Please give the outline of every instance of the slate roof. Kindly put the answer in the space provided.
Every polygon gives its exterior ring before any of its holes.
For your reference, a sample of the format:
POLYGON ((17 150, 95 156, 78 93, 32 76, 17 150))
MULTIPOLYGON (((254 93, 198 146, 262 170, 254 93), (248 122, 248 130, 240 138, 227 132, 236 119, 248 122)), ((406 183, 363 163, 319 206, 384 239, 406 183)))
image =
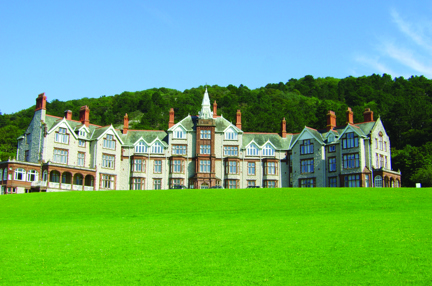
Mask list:
POLYGON ((268 141, 269 141, 274 145, 277 150, 288 150, 292 139, 292 135, 288 133, 286 138, 282 138, 279 134, 273 133, 244 133, 243 136, 243 140, 242 149, 245 149, 248 144, 253 141, 255 142, 261 147, 268 141))
POLYGON ((148 143, 154 142, 153 141, 157 138, 158 138, 164 143, 165 147, 167 147, 168 137, 166 132, 165 131, 157 130, 128 130, 127 134, 122 134, 122 132, 118 130, 116 130, 119 136, 123 141, 125 145, 132 145, 136 143, 141 137, 148 143))

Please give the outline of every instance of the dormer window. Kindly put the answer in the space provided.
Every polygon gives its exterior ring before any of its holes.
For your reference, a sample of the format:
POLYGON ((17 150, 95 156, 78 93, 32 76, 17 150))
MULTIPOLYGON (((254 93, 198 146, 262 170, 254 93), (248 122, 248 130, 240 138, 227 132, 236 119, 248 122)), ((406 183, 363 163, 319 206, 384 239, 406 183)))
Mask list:
POLYGON ((86 131, 82 129, 83 130, 79 130, 79 134, 77 134, 81 137, 86 137, 87 136, 87 132, 86 131))
POLYGON ((163 153, 163 147, 161 143, 160 142, 156 142, 152 145, 151 152, 154 153, 163 153))
POLYGON ((67 133, 67 129, 65 128, 60 127, 58 132, 55 135, 55 142, 63 143, 64 144, 68 144, 68 140, 69 136, 67 133))
POLYGON ((225 140, 237 140, 237 132, 235 132, 231 127, 229 130, 225 132, 225 140))
POLYGON ((107 133, 106 138, 103 139, 103 147, 109 149, 115 149, 115 141, 113 137, 113 135, 109 134, 108 135, 107 133))
POLYGON ((247 148, 247 155, 250 156, 258 156, 259 152, 259 150, 258 146, 252 143, 253 144, 250 144, 247 148))
POLYGON ((330 134, 328 138, 328 143, 334 142, 335 138, 333 134, 330 134))
POLYGON ((263 149, 263 156, 274 156, 275 152, 275 150, 271 144, 266 144, 264 148, 263 149))
POLYGON ((144 141, 140 141, 135 147, 135 153, 146 153, 147 151, 147 146, 144 141))
POLYGON ((184 139, 186 138, 186 134, 185 130, 184 130, 180 127, 179 127, 175 129, 173 133, 173 138, 178 139, 184 139))

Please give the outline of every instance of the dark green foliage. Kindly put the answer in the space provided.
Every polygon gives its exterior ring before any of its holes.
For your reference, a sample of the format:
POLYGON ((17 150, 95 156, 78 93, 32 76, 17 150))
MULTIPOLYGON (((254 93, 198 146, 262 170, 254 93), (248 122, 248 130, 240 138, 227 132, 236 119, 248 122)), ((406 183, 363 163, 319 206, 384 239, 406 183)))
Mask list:
MULTIPOLYGON (((392 79, 390 75, 385 74, 381 75, 374 74, 370 76, 354 77, 339 79, 330 77, 318 78, 308 75, 300 79, 290 79, 286 82, 274 83, 252 90, 243 85, 222 87, 216 85, 207 87, 212 104, 216 99, 218 106, 218 115, 222 115, 235 124, 236 118, 236 111, 240 109, 242 114, 242 130, 252 132, 273 132, 280 133, 280 122, 284 116, 287 122, 287 132, 298 133, 306 126, 318 129, 326 128, 326 115, 328 110, 336 111, 337 125, 344 125, 346 121, 346 111, 348 106, 352 108, 355 122, 362 122, 364 108, 370 107, 376 120, 380 115, 395 150, 395 156, 400 155, 397 150, 404 150, 405 146, 421 147, 432 140, 432 80, 417 76, 406 79, 402 77, 392 79)), ((73 119, 78 120, 80 106, 89 105, 91 123, 102 125, 112 124, 116 127, 121 127, 125 113, 129 113, 130 129, 153 129, 166 130, 168 125, 169 109, 174 107, 176 123, 189 114, 196 115, 200 109, 205 86, 200 86, 182 91, 165 88, 156 88, 134 92, 124 92, 118 95, 95 98, 85 98, 64 102, 54 99, 47 103, 48 114, 64 117, 64 111, 70 109, 73 113, 73 119)), ((0 159, 5 160, 16 147, 16 133, 22 133, 32 119, 34 107, 12 114, 0 115, 0 128, 14 125, 13 132, 2 132, 1 147, 0 159)), ((412 186, 412 181, 403 174, 403 184, 412 186)), ((417 169, 412 169, 408 174, 413 174, 417 169)), ((404 168, 398 162, 397 168, 404 168)))

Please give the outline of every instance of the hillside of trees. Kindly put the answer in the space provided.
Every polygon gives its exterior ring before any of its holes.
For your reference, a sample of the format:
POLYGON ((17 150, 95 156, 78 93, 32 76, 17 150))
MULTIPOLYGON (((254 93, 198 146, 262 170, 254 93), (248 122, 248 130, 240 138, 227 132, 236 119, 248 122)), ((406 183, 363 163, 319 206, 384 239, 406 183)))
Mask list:
MULTIPOLYGON (((243 85, 222 87, 216 85, 208 87, 211 102, 217 101, 218 113, 234 123, 237 109, 242 111, 242 130, 247 131, 280 133, 280 122, 284 116, 287 122, 287 131, 293 133, 299 132, 306 126, 318 129, 325 128, 327 110, 336 111, 338 125, 345 124, 345 112, 350 106, 354 113, 354 122, 362 122, 364 108, 369 107, 374 113, 375 120, 380 116, 391 140, 393 169, 402 171, 402 186, 412 186, 419 181, 425 186, 432 186, 432 80, 417 76, 406 79, 402 77, 394 78, 386 74, 373 76, 351 77, 340 79, 330 77, 318 78, 308 75, 299 79, 291 79, 286 82, 274 83, 252 90, 243 85)), ((197 114, 200 109, 205 86, 180 91, 166 88, 156 88, 133 92, 125 92, 112 96, 103 96, 99 98, 85 98, 62 102, 48 95, 47 114, 64 117, 64 110, 73 110, 73 119, 78 120, 80 107, 87 104, 90 109, 90 120, 93 124, 118 126, 123 124, 123 117, 127 112, 131 121, 130 129, 155 129, 166 130, 168 125, 169 109, 174 108, 176 122, 189 114, 197 114)), ((16 155, 16 138, 22 135, 32 118, 34 110, 33 106, 17 113, 0 115, 0 161, 16 155)))

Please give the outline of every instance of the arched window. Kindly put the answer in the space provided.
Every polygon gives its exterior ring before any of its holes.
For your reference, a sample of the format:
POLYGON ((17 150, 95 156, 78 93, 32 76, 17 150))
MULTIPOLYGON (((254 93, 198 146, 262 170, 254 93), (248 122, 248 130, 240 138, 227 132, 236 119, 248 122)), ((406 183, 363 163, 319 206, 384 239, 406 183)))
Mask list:
POLYGON ((383 187, 383 180, 381 176, 379 175, 377 176, 375 176, 375 181, 374 179, 375 184, 375 188, 376 187, 380 188, 383 187))
POLYGON ((229 128, 225 133, 225 140, 237 140, 237 133, 233 128, 229 128))
POLYGON ((155 142, 152 146, 152 153, 163 153, 163 147, 161 143, 159 142, 155 142))
POLYGON ((250 156, 258 156, 259 152, 259 150, 258 146, 253 143, 251 144, 247 147, 247 155, 250 156))
POLYGON ((31 182, 38 181, 38 172, 35 170, 30 170, 27 175, 27 181, 31 182))
POLYGON ((174 131, 173 134, 173 138, 178 139, 184 139, 186 138, 186 134, 185 129, 184 131, 181 127, 177 127, 174 131))
POLYGON ((135 147, 135 153, 146 153, 147 151, 147 146, 144 141, 140 141, 135 147))
POLYGON ((19 168, 15 170, 15 180, 25 181, 25 177, 26 171, 23 169, 21 168, 19 168))
POLYGON ((60 173, 57 171, 51 171, 50 176, 50 182, 59 183, 60 181, 60 173))
POLYGON ((275 150, 272 145, 268 143, 268 144, 265 145, 263 149, 263 156, 274 156, 275 150))

